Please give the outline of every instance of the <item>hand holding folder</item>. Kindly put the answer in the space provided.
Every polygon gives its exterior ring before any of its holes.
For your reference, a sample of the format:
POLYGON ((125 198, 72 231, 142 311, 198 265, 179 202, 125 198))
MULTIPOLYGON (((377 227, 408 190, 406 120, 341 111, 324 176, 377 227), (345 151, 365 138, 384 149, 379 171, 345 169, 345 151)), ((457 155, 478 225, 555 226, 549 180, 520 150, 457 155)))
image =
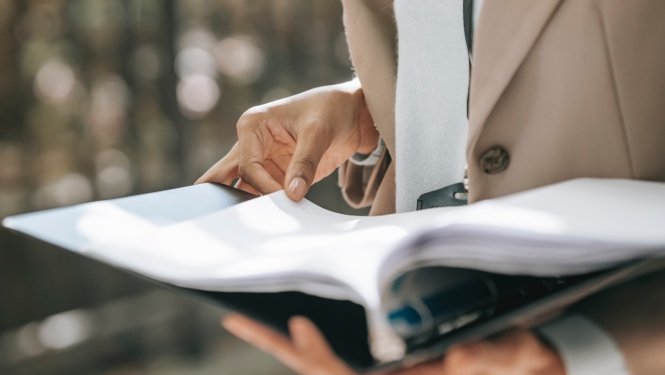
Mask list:
POLYGON ((225 186, 206 184, 168 191, 12 217, 2 222, 6 227, 153 280, 168 287, 220 303, 255 318, 287 334, 288 318, 298 314, 311 318, 323 332, 336 354, 357 370, 382 369, 440 356, 451 345, 496 333, 565 306, 607 286, 662 266, 659 256, 665 248, 665 184, 623 180, 579 179, 467 206, 443 208, 378 217, 354 217, 329 212, 305 200, 295 203, 282 192, 256 198, 225 186))

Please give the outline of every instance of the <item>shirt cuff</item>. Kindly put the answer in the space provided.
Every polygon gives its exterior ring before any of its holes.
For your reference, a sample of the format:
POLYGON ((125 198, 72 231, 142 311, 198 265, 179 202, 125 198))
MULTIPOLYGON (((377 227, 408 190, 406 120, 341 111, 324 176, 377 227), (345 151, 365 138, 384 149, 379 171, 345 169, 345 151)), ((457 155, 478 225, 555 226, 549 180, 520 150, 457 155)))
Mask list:
POLYGON ((558 351, 564 363, 567 375, 630 375, 621 352, 617 345, 606 331, 590 320, 580 315, 570 315, 555 320, 538 327, 535 330, 558 351))
POLYGON ((351 163, 361 166, 372 166, 376 165, 385 149, 385 143, 380 136, 378 143, 377 148, 368 155, 361 154, 357 153, 350 158, 351 163))

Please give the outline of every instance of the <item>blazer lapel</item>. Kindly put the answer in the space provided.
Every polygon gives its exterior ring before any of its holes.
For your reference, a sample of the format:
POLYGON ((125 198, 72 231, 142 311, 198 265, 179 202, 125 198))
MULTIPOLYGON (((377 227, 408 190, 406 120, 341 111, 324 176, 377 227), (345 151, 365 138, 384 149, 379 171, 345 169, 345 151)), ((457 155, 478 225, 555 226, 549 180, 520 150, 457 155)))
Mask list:
POLYGON ((526 57, 562 0, 485 0, 482 9, 474 37, 473 52, 473 65, 470 92, 470 126, 467 152, 470 157, 484 125, 500 97, 512 79, 522 62, 526 57))

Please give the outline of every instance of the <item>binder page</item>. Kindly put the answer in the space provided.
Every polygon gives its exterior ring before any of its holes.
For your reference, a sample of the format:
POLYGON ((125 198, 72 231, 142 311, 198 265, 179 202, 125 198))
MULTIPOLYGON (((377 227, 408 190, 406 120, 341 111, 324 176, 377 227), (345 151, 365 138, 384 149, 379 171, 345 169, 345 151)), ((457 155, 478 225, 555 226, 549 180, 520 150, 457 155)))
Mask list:
POLYGON ((361 217, 342 215, 325 210, 306 200, 295 204, 282 191, 219 210, 224 196, 214 185, 200 185, 123 199, 99 202, 8 218, 3 224, 8 227, 119 267, 179 286, 216 291, 243 291, 270 292, 294 290, 329 298, 349 299, 373 309, 380 308, 379 289, 402 271, 418 266, 433 265, 464 267, 499 273, 555 276, 588 272, 611 266, 627 260, 659 254, 665 247, 665 184, 630 180, 578 179, 462 207, 441 208, 379 217, 361 217))
POLYGON ((611 179, 577 179, 473 204, 452 212, 442 213, 433 220, 434 229, 425 230, 403 241, 382 267, 381 282, 383 286, 405 270, 424 265, 470 268, 496 273, 539 276, 561 276, 587 273, 614 266, 629 260, 653 256, 662 256, 665 251, 665 183, 611 179))
POLYGON ((393 245, 407 235, 425 227, 436 212, 422 212, 382 217, 363 217, 343 215, 325 210, 306 200, 295 204, 281 191, 223 209, 224 193, 212 185, 204 184, 184 188, 121 199, 98 202, 7 218, 3 224, 7 227, 124 269, 136 272, 157 280, 184 287, 215 291, 265 292, 300 291, 328 298, 347 299, 375 308, 379 305, 377 282, 378 268, 393 245))

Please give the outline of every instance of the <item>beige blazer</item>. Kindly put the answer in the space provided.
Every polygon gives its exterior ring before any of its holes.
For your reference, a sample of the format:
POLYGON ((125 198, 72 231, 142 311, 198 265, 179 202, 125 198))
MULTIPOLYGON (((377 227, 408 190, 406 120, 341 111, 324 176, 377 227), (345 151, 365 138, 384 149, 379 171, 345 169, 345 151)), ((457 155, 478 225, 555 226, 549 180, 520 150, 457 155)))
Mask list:
MULTIPOLYGON (((665 181, 665 0, 485 0, 475 33, 470 95, 470 126, 467 154, 471 202, 495 197, 578 177, 628 178, 665 181)), ((385 67, 388 61, 394 62, 394 47, 373 43, 363 30, 372 24, 349 14, 361 8, 374 18, 386 13, 386 7, 375 7, 376 0, 346 0, 345 19, 352 57, 369 103, 383 103, 394 99, 394 68, 385 67), (393 91, 376 83, 382 71, 393 91), (373 60, 378 57, 380 69, 371 70, 373 60)), ((385 167, 386 176, 377 176, 361 190, 353 183, 355 165, 341 169, 340 183, 346 196, 365 197, 354 201, 366 204, 374 202, 372 214, 394 213, 394 171, 385 167)), ((394 137, 394 106, 384 104, 370 109, 384 138, 392 141, 394 137)), ((389 40, 391 32, 380 33, 383 40, 389 40)))
POLYGON ((474 43, 474 61, 470 94, 470 128, 467 152, 471 202, 580 177, 605 177, 665 181, 665 0, 486 0, 481 12, 474 43))
MULTIPOLYGON (((470 94, 470 124, 467 154, 471 202, 495 197, 578 177, 624 178, 659 181, 665 181, 665 0, 485 0, 476 31, 470 94)), ((665 272, 659 272, 647 280, 637 281, 588 299, 581 311, 606 328, 617 342, 626 360, 630 374, 665 374, 665 272)))
MULTIPOLYGON (((485 0, 475 34, 470 95, 470 126, 467 154, 471 202, 477 201, 578 177, 609 177, 665 181, 665 0, 485 0)), ((635 375, 665 373, 665 273, 661 272, 650 279, 639 281, 591 298, 581 310, 611 332, 626 358, 630 371, 635 375)), ((392 154, 394 150, 395 31, 389 0, 343 0, 347 32, 352 57, 373 117, 392 154)), ((349 202, 357 207, 373 203, 371 215, 395 212, 394 164, 388 165, 385 154, 379 168, 370 176, 358 166, 347 164, 340 169, 340 185, 349 202)))

